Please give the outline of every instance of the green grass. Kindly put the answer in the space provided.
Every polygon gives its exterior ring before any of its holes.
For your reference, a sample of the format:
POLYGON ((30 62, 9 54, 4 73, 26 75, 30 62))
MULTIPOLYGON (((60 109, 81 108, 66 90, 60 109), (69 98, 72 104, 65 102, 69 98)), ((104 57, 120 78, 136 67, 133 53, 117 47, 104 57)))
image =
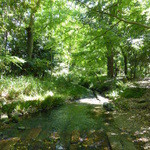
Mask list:
POLYGON ((51 78, 47 78, 41 79, 30 76, 22 76, 16 77, 8 76, 4 76, 0 81, 0 106, 2 109, 1 113, 7 113, 9 117, 15 111, 24 112, 28 112, 28 111, 32 112, 32 109, 35 110, 41 109, 46 110, 50 109, 57 106, 61 105, 67 100, 74 100, 82 97, 91 93, 90 91, 83 87, 72 83, 67 81, 64 77, 60 77, 56 78, 56 77, 51 78))
POLYGON ((58 95, 63 97, 66 99, 72 98, 75 97, 80 97, 84 94, 87 94, 89 91, 87 89, 76 84, 73 84, 69 82, 64 78, 63 77, 57 78, 50 78, 40 79, 30 76, 11 77, 7 76, 9 77, 4 76, 0 81, 0 87, 1 91, 0 96, 5 98, 7 100, 18 100, 26 98, 24 97, 29 97, 34 100, 37 98, 42 97, 42 98, 49 93, 53 93, 54 96, 58 95))

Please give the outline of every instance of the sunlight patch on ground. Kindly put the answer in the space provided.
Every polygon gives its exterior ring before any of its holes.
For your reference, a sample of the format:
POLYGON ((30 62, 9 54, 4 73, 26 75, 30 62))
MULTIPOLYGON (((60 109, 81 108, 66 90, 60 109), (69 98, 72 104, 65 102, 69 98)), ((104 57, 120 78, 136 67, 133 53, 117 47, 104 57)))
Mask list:
POLYGON ((36 95, 38 96, 27 96, 23 95, 22 98, 25 100, 23 101, 28 101, 37 100, 41 99, 41 96, 36 95))
POLYGON ((138 83, 136 84, 139 84, 140 87, 149 88, 150 88, 150 78, 145 78, 144 80, 136 82, 138 83))
POLYGON ((135 81, 134 83, 132 82, 128 82, 127 86, 128 84, 128 87, 135 88, 139 87, 140 88, 145 88, 150 89, 150 77, 147 77, 141 80, 135 81))
POLYGON ((106 98, 99 95, 97 95, 97 98, 87 98, 79 99, 78 102, 81 103, 91 104, 96 105, 103 105, 103 103, 107 102, 107 104, 110 100, 106 98))

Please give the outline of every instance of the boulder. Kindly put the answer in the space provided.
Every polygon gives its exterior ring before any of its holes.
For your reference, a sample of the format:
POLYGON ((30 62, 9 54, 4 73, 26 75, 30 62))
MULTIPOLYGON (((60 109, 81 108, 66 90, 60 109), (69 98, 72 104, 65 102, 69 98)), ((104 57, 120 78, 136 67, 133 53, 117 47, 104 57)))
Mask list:
POLYGON ((107 111, 114 111, 114 105, 112 103, 108 103, 107 102, 103 103, 103 108, 107 111))

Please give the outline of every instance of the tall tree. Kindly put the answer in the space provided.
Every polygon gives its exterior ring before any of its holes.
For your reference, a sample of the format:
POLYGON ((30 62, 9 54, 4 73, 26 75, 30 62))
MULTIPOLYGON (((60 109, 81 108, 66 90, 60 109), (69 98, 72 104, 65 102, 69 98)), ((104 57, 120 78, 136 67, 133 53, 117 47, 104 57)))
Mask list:
POLYGON ((31 60, 32 57, 33 49, 33 38, 34 24, 34 16, 40 6, 40 4, 41 0, 38 0, 34 1, 36 0, 31 0, 31 6, 30 7, 31 9, 29 13, 30 13, 29 22, 29 24, 27 28, 26 27, 27 33, 27 50, 28 56, 31 60))

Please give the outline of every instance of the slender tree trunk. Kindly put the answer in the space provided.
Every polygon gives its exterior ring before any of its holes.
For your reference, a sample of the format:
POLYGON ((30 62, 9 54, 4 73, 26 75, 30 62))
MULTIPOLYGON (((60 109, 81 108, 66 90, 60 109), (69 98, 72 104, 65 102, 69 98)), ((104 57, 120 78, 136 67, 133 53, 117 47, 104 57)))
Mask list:
POLYGON ((35 7, 31 9, 30 20, 29 27, 25 30, 27 30, 27 54, 29 59, 33 58, 32 57, 33 49, 33 31, 34 19, 34 15, 37 11, 40 5, 41 1, 42 0, 38 0, 35 4, 35 1, 31 1, 31 4, 35 5, 35 7))
POLYGON ((127 67, 127 55, 124 55, 124 72, 127 77, 128 70, 127 67))
POLYGON ((104 37, 105 42, 107 50, 107 57, 106 55, 107 59, 107 76, 111 78, 113 78, 114 74, 114 65, 113 67, 114 63, 114 57, 113 48, 111 44, 111 39, 110 41, 109 37, 104 37))
POLYGON ((135 61, 134 68, 134 72, 133 73, 134 77, 133 77, 135 80, 136 76, 137 65, 135 61))
POLYGON ((30 27, 28 27, 27 30, 27 53, 29 58, 31 59, 32 58, 33 46, 33 29, 30 27))
POLYGON ((8 36, 8 32, 6 30, 5 37, 5 56, 7 51, 7 46, 8 36))
POLYGON ((27 29, 27 50, 28 58, 31 59, 32 58, 33 48, 33 26, 34 20, 32 12, 30 18, 30 23, 28 28, 27 29))
POLYGON ((121 49, 124 60, 124 71, 126 77, 128 73, 128 69, 127 62, 128 60, 126 51, 120 46, 120 50, 121 49))
POLYGON ((51 78, 53 74, 53 57, 52 48, 50 52, 51 54, 51 78))
POLYGON ((138 63, 137 60, 138 62, 136 54, 134 54, 134 60, 135 58, 134 63, 134 73, 133 71, 134 78, 135 80, 137 73, 137 67, 138 63))
POLYGON ((111 54, 108 54, 107 59, 107 76, 111 78, 113 78, 114 74, 114 70, 113 65, 114 61, 113 57, 113 53, 111 51, 111 54))

